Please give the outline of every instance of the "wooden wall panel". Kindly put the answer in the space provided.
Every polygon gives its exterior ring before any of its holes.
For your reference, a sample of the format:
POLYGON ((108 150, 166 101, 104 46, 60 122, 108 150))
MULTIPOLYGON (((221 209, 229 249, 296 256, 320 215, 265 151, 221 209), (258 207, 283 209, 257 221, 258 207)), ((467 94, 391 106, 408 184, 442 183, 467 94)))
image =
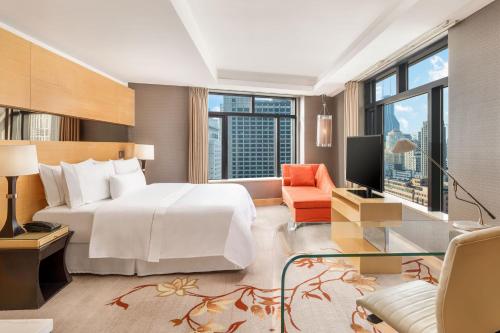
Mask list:
POLYGON ((14 106, 26 109, 30 109, 30 43, 27 41, 7 31, 0 29, 0 105, 9 106, 14 106))
POLYGON ((133 90, 85 68, 45 49, 36 45, 31 45, 31 109, 46 112, 127 125, 135 125, 134 94, 133 90))
MULTIPOLYGON (((7 144, 35 144, 37 148, 38 159, 40 163, 55 165, 63 161, 71 163, 75 163, 83 161, 90 158, 103 161, 118 158, 119 151, 124 151, 126 159, 133 156, 134 143, 112 143, 90 142, 59 142, 51 141, 47 142, 11 141, 0 141, 0 145, 7 144)), ((30 221, 35 212, 47 206, 43 187, 39 175, 27 176, 19 177, 17 187, 18 196, 16 213, 19 222, 24 223, 30 221)), ((7 191, 7 183, 4 177, 0 177, 0 229, 6 218, 6 203, 5 195, 7 191)))

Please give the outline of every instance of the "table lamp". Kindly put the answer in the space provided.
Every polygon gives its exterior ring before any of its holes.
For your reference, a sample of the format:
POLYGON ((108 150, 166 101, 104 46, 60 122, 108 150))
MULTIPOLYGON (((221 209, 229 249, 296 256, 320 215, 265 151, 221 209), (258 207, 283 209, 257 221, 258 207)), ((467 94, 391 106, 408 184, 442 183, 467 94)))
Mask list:
POLYGON ((497 219, 494 215, 457 181, 455 177, 453 176, 431 157, 422 150, 417 144, 412 141, 408 139, 402 139, 397 141, 392 150, 392 153, 404 153, 412 151, 418 148, 421 153, 425 156, 445 174, 451 179, 453 180, 453 184, 454 194, 456 199, 474 205, 478 208, 479 214, 479 218, 477 222, 469 221, 457 221, 453 223, 453 226, 458 229, 470 231, 487 228, 490 227, 484 223, 482 213, 482 209, 493 219, 497 219), (473 201, 461 198, 458 197, 457 192, 459 186, 473 201))
POLYGON ((146 170, 146 161, 149 160, 154 160, 154 145, 139 144, 135 144, 135 154, 134 154, 137 159, 141 161, 141 167, 143 172, 147 171, 146 170))
POLYGON ((0 175, 6 177, 8 185, 7 204, 7 218, 3 227, 0 232, 0 237, 7 238, 11 238, 25 232, 23 228, 17 223, 16 216, 16 200, 17 196, 16 191, 16 183, 19 176, 38 174, 38 164, 36 146, 34 145, 0 145, 0 175))

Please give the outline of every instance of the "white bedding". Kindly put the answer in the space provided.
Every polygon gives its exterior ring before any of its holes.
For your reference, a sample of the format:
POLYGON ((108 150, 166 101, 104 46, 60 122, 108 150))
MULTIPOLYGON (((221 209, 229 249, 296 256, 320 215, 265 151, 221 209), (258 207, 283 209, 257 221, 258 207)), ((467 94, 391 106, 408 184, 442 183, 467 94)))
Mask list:
POLYGON ((163 259, 193 258, 222 256, 239 267, 245 268, 254 260, 255 252, 251 230, 251 226, 256 216, 256 211, 250 196, 243 186, 232 184, 168 184, 154 184, 115 200, 99 205, 95 211, 89 250, 89 258, 110 258, 133 259, 151 262, 158 262, 163 259))
POLYGON ((67 225, 69 229, 75 232, 69 243, 84 243, 88 244, 90 240, 94 215, 96 209, 100 206, 111 201, 111 199, 107 199, 72 209, 65 205, 54 207, 48 207, 36 213, 33 217, 33 221, 42 221, 67 225))

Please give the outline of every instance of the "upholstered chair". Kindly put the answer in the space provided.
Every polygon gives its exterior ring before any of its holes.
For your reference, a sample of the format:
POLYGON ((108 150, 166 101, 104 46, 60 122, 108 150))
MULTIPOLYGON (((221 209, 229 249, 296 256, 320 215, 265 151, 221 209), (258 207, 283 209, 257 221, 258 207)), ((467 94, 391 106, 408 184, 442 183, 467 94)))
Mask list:
POLYGON ((445 257, 438 286, 422 281, 415 281, 381 290, 367 295, 357 300, 357 304, 372 312, 375 316, 370 316, 375 323, 380 319, 401 333, 491 333, 500 332, 500 227, 495 227, 465 234, 455 238, 450 244, 445 257))

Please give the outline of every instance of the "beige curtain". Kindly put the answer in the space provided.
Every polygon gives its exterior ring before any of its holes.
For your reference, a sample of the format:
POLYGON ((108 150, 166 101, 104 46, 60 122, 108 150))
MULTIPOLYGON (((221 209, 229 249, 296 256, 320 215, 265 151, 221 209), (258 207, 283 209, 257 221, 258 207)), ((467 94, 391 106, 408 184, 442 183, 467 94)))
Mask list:
POLYGON ((199 184, 208 182, 208 89, 204 88, 195 88, 191 87, 189 91, 189 164, 188 179, 190 183, 199 184))
MULTIPOLYGON (((357 136, 359 133, 359 82, 355 81, 350 81, 345 84, 344 103, 344 108, 345 112, 344 121, 344 147, 346 147, 346 140, 348 136, 357 136)), ((345 181, 345 187, 353 187, 353 183, 345 181)), ((346 156, 344 152, 344 167, 346 164, 346 156)))
POLYGON ((59 136, 60 141, 80 141, 80 121, 78 118, 68 117, 63 116, 60 121, 59 136))

